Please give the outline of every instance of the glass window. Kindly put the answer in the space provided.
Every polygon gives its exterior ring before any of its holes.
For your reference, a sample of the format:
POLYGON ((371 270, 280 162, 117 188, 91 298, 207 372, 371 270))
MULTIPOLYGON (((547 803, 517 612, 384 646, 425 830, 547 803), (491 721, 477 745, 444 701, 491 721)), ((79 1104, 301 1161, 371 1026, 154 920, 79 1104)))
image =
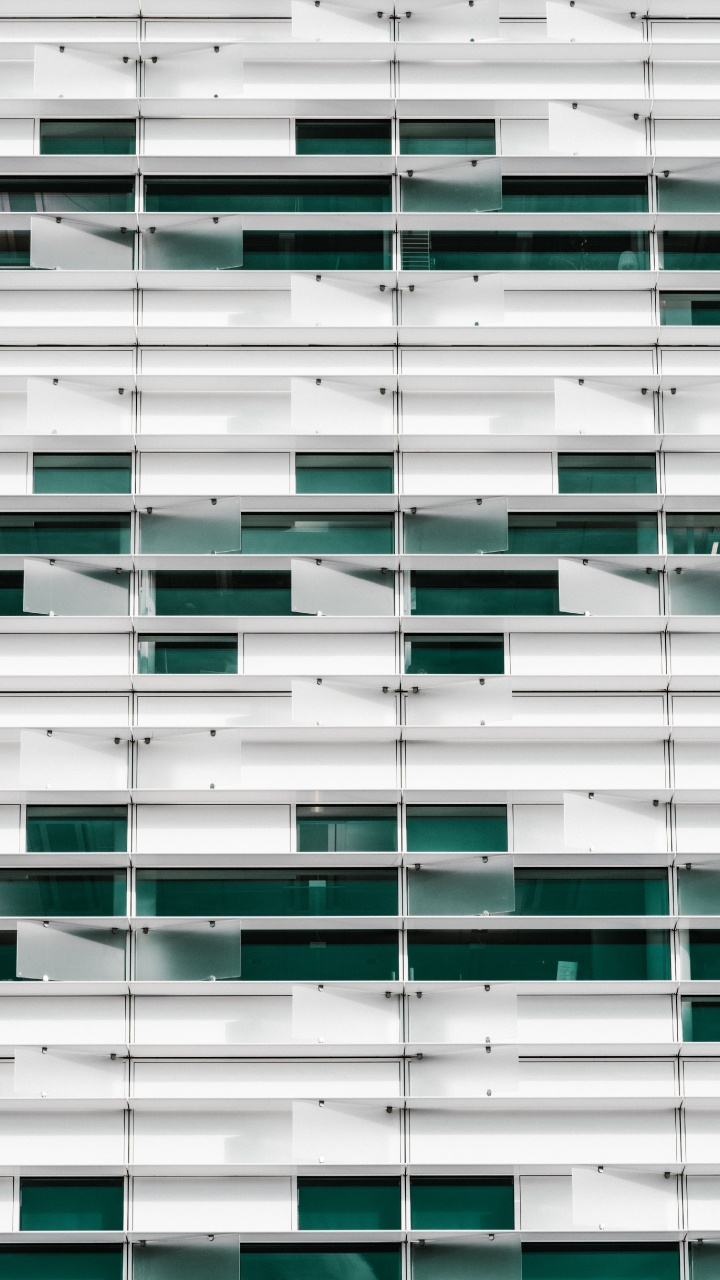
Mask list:
POLYGON ((114 493, 123 494, 132 492, 132 459, 130 454, 36 454, 33 459, 34 493, 46 493, 114 493))
POLYGON ((0 981, 12 981, 16 979, 17 963, 17 941, 16 932, 1 931, 0 936, 0 981))
POLYGON ((26 846, 29 853, 102 852, 125 852, 127 848, 127 810, 125 806, 50 806, 28 805, 26 823, 26 846))
POLYGON ((397 813, 395 805, 298 805, 296 812, 297 851, 301 853, 313 852, 393 852, 397 850, 397 813))
POLYGON ((291 614, 291 587, 289 571, 272 572, 252 571, 159 571, 153 574, 154 614, 161 616, 177 615, 224 616, 282 616, 291 614))
POLYGON ((242 514, 242 554, 282 554, 289 555, 360 554, 370 555, 394 552, 394 515, 390 513, 283 513, 258 512, 242 514))
POLYGON ((264 176, 207 179, 149 178, 145 180, 145 209, 149 212, 280 212, 301 213, 324 212, 383 212, 392 210, 392 179, 388 176, 362 177, 264 176))
POLYGON ((40 154, 80 154, 97 155, 136 154, 136 123, 134 119, 109 120, 61 120, 40 120, 40 154))
POLYGON ((391 232, 378 230, 366 231, 357 230, 349 231, 274 231, 246 230, 243 239, 243 270, 325 271, 332 270, 391 270, 393 265, 393 237, 391 232))
POLYGON ((667 544, 668 553, 694 555, 702 555, 717 554, 720 546, 720 512, 704 513, 668 512, 666 516, 667 544))
POLYGON ((700 1240, 689 1242, 690 1280, 715 1280, 720 1272, 720 1244, 715 1240, 700 1240))
POLYGON ((6 571, 0 572, 0 616, 21 616, 23 612, 23 571, 6 571))
POLYGON ((720 930, 690 930, 689 935, 689 951, 690 967, 692 980, 714 980, 720 977, 720 930))
POLYGON ((368 981, 395 980, 398 976, 398 937, 396 932, 313 931, 309 932, 251 931, 245 929, 242 935, 242 978, 249 981, 368 981))
POLYGON ((4 1280, 123 1280, 123 1249, 121 1245, 66 1245, 51 1244, 26 1246, 0 1245, 0 1273, 4 1280))
POLYGON ((701 915, 720 914, 720 868, 701 865, 694 868, 679 868, 677 874, 679 910, 682 915, 701 915))
POLYGON ((393 454, 333 454, 297 453, 296 458, 296 493, 394 493, 394 475, 393 454))
POLYGON ((364 1280, 401 1280, 401 1254, 399 1245, 366 1244, 361 1250, 355 1245, 336 1244, 325 1246, 320 1245, 287 1247, 283 1248, 271 1245, 242 1245, 242 1280, 336 1280, 340 1277, 360 1277, 364 1280))
POLYGON ((469 673, 504 674, 504 637, 500 635, 472 636, 438 635, 406 635, 404 639, 404 651, 405 673, 410 674, 433 674, 437 673, 458 674, 469 673))
POLYGON ((575 869, 568 871, 561 869, 522 870, 515 868, 515 915, 665 915, 669 909, 667 872, 662 869, 575 869))
POLYGON ((509 514, 508 537, 508 554, 590 555, 656 554, 658 550, 657 518, 654 513, 643 514, 607 513, 562 513, 556 514, 514 512, 509 514))
POLYGON ((682 998, 681 1004, 682 1010, 682 1030, 683 1040, 689 1042, 720 1042, 720 1000, 688 998, 682 998))
POLYGON ((495 155, 495 120, 401 120, 399 124, 400 154, 464 154, 473 155, 495 155))
POLYGON ((0 554, 13 555, 35 554, 58 555, 87 554, 101 555, 126 554, 130 553, 131 517, 127 513, 55 514, 38 515, 1 513, 0 518, 0 554))
POLYGON ((561 1244, 522 1244, 522 1280, 679 1280, 679 1252, 677 1244, 613 1244, 605 1245, 565 1243, 561 1244))
POLYGON ((720 325, 720 294, 706 293, 691 295, 680 293, 660 293, 660 315, 661 325, 720 325))
POLYGON ((514 1230, 514 1180, 509 1177, 465 1177, 459 1178, 411 1177, 411 1230, 514 1230))
POLYGON ((298 1177, 298 1226, 300 1230, 368 1231, 397 1230, 401 1228, 401 1187, 399 1178, 312 1178, 298 1177))
POLYGON ((170 870, 138 870, 136 896, 137 914, 151 916, 203 916, 226 915, 249 916, 303 916, 394 915, 398 910, 397 873, 394 869, 353 870, 346 872, 321 870, 283 871, 170 870))
POLYGON ((653 493, 657 491, 655 454, 581 454, 559 453, 558 458, 558 484, 560 493, 653 493))
POLYGON ((662 266, 665 270, 717 270, 720 266, 720 233, 711 231, 665 231, 660 235, 662 266))
POLYGON ((318 120, 296 120, 296 154, 392 154, 392 129, 390 120, 354 120, 320 119, 318 120))
MULTIPOLYGON (((609 271, 648 270, 650 265, 647 233, 627 231, 560 232, 540 231, 434 231, 430 232, 429 270, 499 271, 528 270, 553 271, 609 271)), ((407 263, 408 269, 416 263, 407 263)))
POLYGON ((410 575, 409 612, 414 615, 499 615, 554 616, 559 613, 557 572, 449 571, 412 571, 410 575))
POLYGON ((238 635, 184 636, 168 635, 164 636, 141 637, 138 642, 138 674, 238 674, 238 635))
POLYGON ((505 805, 424 805, 408 804, 406 808, 406 830, 407 848, 409 852, 494 852, 507 850, 507 810, 505 805))
POLYGON ((134 181, 132 177, 112 178, 108 177, 82 178, 68 176, 64 178, 8 178, 0 181, 0 207, 5 212, 35 213, 40 212, 66 213, 79 212, 133 212, 135 207, 134 181))
POLYGON ((504 176, 502 182, 502 209, 508 212, 639 212, 648 210, 648 186, 646 177, 615 177, 569 176, 555 177, 529 176, 513 177, 504 176))
POLYGON ((0 230, 0 268, 26 268, 30 266, 30 232, 18 230, 0 230))
POLYGON ((45 916, 96 916, 125 915, 127 910, 126 877, 124 871, 86 873, 82 871, 65 870, 61 874, 19 870, 0 870, 0 916, 29 916, 41 914, 45 916))
POLYGON ((567 981, 579 980, 612 981, 667 980, 670 976, 669 934, 664 931, 620 930, 576 930, 496 933, 478 930, 425 932, 411 931, 408 935, 408 960, 410 977, 415 980, 476 981, 567 981))
POLYGON ((124 1187, 122 1178, 24 1178, 20 1179, 20 1229, 31 1231, 94 1231, 105 1230, 122 1231, 124 1226, 124 1187))

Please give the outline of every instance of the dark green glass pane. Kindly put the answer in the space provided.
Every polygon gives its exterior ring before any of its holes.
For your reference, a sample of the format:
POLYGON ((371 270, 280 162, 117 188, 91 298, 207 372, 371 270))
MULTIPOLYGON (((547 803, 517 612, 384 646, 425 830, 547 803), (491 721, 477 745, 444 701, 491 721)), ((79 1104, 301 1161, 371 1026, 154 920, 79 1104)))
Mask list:
POLYGON ((242 516, 242 554, 274 554, 297 555, 339 554, 381 554, 394 552, 394 517, 392 513, 249 513, 242 516))
POLYGON ((718 270, 720 266, 720 233, 711 231, 664 231, 661 236, 662 265, 665 270, 718 270))
POLYGON ((127 908, 126 876, 124 872, 97 872, 90 875, 84 872, 64 871, 60 874, 18 870, 0 870, 0 915, 89 916, 125 915, 127 908))
POLYGON ((19 515, 3 513, 0 517, 0 554, 14 555, 35 554, 126 554, 130 553, 131 517, 125 513, 50 515, 19 515))
POLYGON ((296 493, 392 493, 394 489, 393 455, 351 454, 300 454, 296 455, 296 493))
POLYGON ((368 1231, 397 1230, 401 1228, 401 1191, 399 1178, 368 1179, 364 1178, 306 1178, 298 1177, 298 1226, 300 1230, 368 1231))
POLYGON ((22 571, 5 571, 0 573, 0 616, 21 616, 23 612, 23 580, 24 576, 22 571))
POLYGON ((0 1249, 0 1275, 3 1280, 123 1280, 123 1251, 121 1245, 93 1246, 72 1245, 64 1247, 60 1245, 26 1246, 2 1245, 0 1249))
POLYGON ((485 636, 471 637, 457 636, 413 635, 404 637, 404 651, 405 673, 410 674, 432 674, 439 673, 456 674, 471 673, 502 674, 504 670, 504 636, 485 636))
POLYGON ((669 553, 680 554, 717 554, 720 543, 720 512, 704 513, 669 512, 666 516, 667 544, 669 553))
POLYGON ((486 572, 412 571, 410 578, 410 613, 414 615, 501 615, 554 616, 559 613, 557 572, 486 572))
POLYGON ((681 293, 660 293, 660 313, 661 325, 720 325, 720 294, 706 293, 692 295, 681 293))
POLYGON ((690 999, 682 998, 682 1028, 683 1040, 689 1042, 720 1042, 720 1000, 690 999))
POLYGON ((296 154, 392 154, 392 129, 390 120, 296 120, 296 154))
POLYGON ((524 1244, 522 1248, 522 1280, 679 1280, 679 1252, 677 1244, 646 1245, 642 1244, 606 1245, 567 1244, 555 1245, 524 1244))
POLYGON ((134 119, 116 120, 40 120, 40 154, 90 154, 95 155, 136 154, 136 123, 134 119))
POLYGON ((666 980, 670 978, 669 935, 664 931, 618 930, 582 930, 494 933, 479 931, 410 932, 408 936, 408 959, 411 978, 415 980, 478 981, 666 980))
POLYGON ((124 1188, 122 1178, 79 1179, 75 1178, 22 1178, 20 1197, 20 1229, 31 1231, 92 1231, 105 1230, 122 1231, 124 1224, 124 1188))
POLYGON ((720 930, 690 930, 689 935, 689 952, 691 976, 693 980, 713 980, 720 977, 720 930))
POLYGON ((546 513, 511 513, 509 517, 508 540, 508 554, 593 555, 636 554, 656 554, 658 549, 657 519, 654 513, 643 515, 616 513, 546 513))
POLYGON ((535 176, 521 177, 504 176, 502 182, 502 207, 504 212, 640 212, 648 210, 648 190, 647 179, 643 177, 588 177, 584 176, 550 177, 535 176))
MULTIPOLYGON (((0 935, 0 981, 13 981, 16 977, 17 949, 16 933, 2 931, 0 935)), ((0 1276, 2 1271, 0 1266, 0 1276)))
POLYGON ((294 270, 298 271, 359 270, 391 270, 393 263, 392 254, 393 244, 392 233, 384 231, 244 231, 243 244, 243 270, 294 270))
POLYGON ((302 981, 345 980, 349 981, 392 980, 398 977, 398 938, 395 932, 314 931, 310 932, 266 932, 245 930, 242 935, 242 978, 249 981, 302 981))
POLYGON ((130 493, 132 489, 132 469, 131 454, 39 454, 35 453, 33 461, 34 493, 130 493))
POLYGON ((397 813, 394 805, 364 806, 298 805, 296 813, 297 852, 384 852, 397 850, 397 813))
POLYGON ((154 576, 154 610, 157 615, 234 616, 278 616, 291 615, 290 571, 271 572, 241 571, 199 572, 187 571, 157 571, 154 576))
POLYGON ((720 299, 693 299, 691 303, 691 318, 690 323, 693 325, 720 325, 720 299))
POLYGON ((394 915, 398 908, 396 871, 391 868, 364 871, 340 872, 322 870, 229 872, 225 871, 137 871, 137 914, 150 916, 223 915, 252 916, 293 916, 394 915))
POLYGON ((400 154, 469 154, 474 155, 495 154, 495 120, 401 120, 399 124, 400 154))
POLYGON ((135 207, 134 178, 78 178, 73 176, 66 178, 34 178, 28 179, 16 178, 0 180, 0 202, 4 210, 11 212, 35 213, 40 212, 66 213, 81 212, 133 212, 135 207))
POLYGON ((406 809, 406 828, 407 848, 409 852, 442 851, 472 852, 501 851, 507 850, 507 811, 505 805, 421 805, 409 804, 406 809))
POLYGON ((236 636, 166 636, 149 639, 142 637, 138 643, 138 674, 237 674, 238 664, 238 641, 236 636))
POLYGON ((127 848, 127 811, 125 806, 45 806, 29 805, 27 809, 26 830, 26 851, 33 853, 93 852, 125 852, 127 848))
POLYGON ((401 1254, 399 1245, 366 1245, 360 1250, 354 1245, 313 1246, 285 1248, 242 1244, 242 1280, 348 1280, 352 1277, 360 1277, 364 1280, 401 1280, 401 1254))
POLYGON ((525 271, 621 271, 649 269, 648 237, 646 233, 615 231, 578 232, 449 231, 431 231, 430 236, 429 270, 504 271, 520 270, 525 271))
POLYGON ((656 463, 654 454, 564 454, 558 455, 558 484, 560 493, 656 493, 656 463))
POLYGON ((512 1177, 488 1178, 413 1178, 411 1180, 411 1230, 514 1230, 514 1186, 512 1177))
POLYGON ((145 207, 148 212, 284 212, 297 213, 320 212, 386 212, 392 209, 392 181, 390 177, 337 177, 293 176, 288 175, 217 179, 148 178, 145 182, 145 207))
POLYGON ((22 268, 30 266, 30 232, 17 230, 0 230, 0 268, 22 268))
POLYGON ((515 869, 515 915, 666 915, 669 908, 667 872, 661 870, 648 869, 616 870, 573 870, 549 869, 527 871, 515 869))

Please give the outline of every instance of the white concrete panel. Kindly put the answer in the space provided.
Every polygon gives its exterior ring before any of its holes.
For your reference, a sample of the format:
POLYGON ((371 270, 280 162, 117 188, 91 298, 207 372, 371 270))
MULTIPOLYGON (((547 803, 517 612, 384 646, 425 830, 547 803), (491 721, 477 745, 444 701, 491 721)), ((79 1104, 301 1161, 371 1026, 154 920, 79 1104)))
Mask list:
POLYGON ((515 852, 542 852, 555 853, 564 847, 564 813, 562 805, 551 804, 512 804, 513 826, 513 848, 515 852))
POLYGON ((665 452, 665 490, 668 495, 720 494, 720 453, 681 453, 665 452))
POLYGON ((17 119, 5 118, 0 121, 0 152, 4 155, 32 155, 34 139, 34 119, 17 119))
POLYGON ((400 1093, 399 1064, 390 1060, 362 1061, 341 1060, 337 1061, 270 1061, 259 1059, 254 1061, 198 1060, 182 1061, 136 1062, 133 1066, 132 1092, 135 1098, 258 1098, 377 1097, 394 1096, 400 1093))
POLYGON ((569 1231, 573 1227, 572 1204, 572 1175, 538 1175, 520 1174, 520 1228, 526 1231, 569 1231))
POLYGON ((556 675, 585 674, 590 670, 596 675, 635 675, 662 674, 662 651, 659 637, 655 635, 613 633, 595 634, 574 633, 566 635, 538 632, 510 632, 510 670, 513 675, 556 675))
POLYGON ((677 851, 682 854, 703 852, 720 853, 720 805, 710 804, 695 805, 691 804, 675 804, 674 811, 677 851))
POLYGON ((549 106, 549 146, 551 154, 564 155, 605 155, 640 156, 646 153, 646 124, 644 116, 634 120, 634 112, 627 108, 566 101, 550 101, 549 106))
POLYGON ((86 996, 66 996, 50 999, 31 999, 19 1000, 8 997, 0 997, 0 1019, 2 1023, 2 1043, 7 1044, 98 1045, 107 1044, 116 1045, 126 1040, 126 1016, 125 999, 121 996, 86 996))
POLYGON ((202 1177, 145 1178, 135 1177, 132 1186, 132 1229, 136 1231, 212 1231, 286 1231, 291 1229, 291 1179, 287 1177, 230 1178, 202 1177))
POLYGON ((390 1112, 376 1103, 354 1104, 337 1102, 301 1101, 292 1104, 293 1160, 303 1164, 350 1164, 355 1165, 396 1164, 401 1157, 401 1109, 396 1107, 390 1112))
MULTIPOLYGON (((491 746, 470 742, 464 744, 408 742, 407 747, 407 785, 412 788, 473 788, 481 775, 484 787, 513 788, 519 787, 557 789, 561 779, 569 788, 602 789, 633 787, 665 787, 665 767, 662 743, 591 742, 581 739, 575 742, 545 743, 540 754, 535 743, 496 743, 491 746)), ((701 772, 700 760, 693 767, 693 776, 701 772)), ((709 783, 690 782, 682 785, 713 785, 709 783)), ((685 749, 692 744, 677 744, 685 749)), ((688 765, 684 765, 685 774, 689 773, 688 765)), ((708 762, 707 770, 715 767, 708 762)))
POLYGON ((720 1225, 720 1177, 712 1175, 688 1175, 686 1181, 686 1202, 687 1224, 689 1230, 717 1230, 720 1225))
POLYGON ((552 493, 552 459, 550 453, 415 453, 405 452, 402 459, 403 492, 409 494, 463 494, 474 493, 491 495, 552 493))
POLYGON ((345 741, 302 743, 269 743, 248 741, 245 745, 243 759, 243 786, 250 788, 273 788, 281 776, 285 787, 303 789, 311 787, 335 789, 360 788, 394 788, 397 784, 397 768, 395 742, 351 742, 345 741))
POLYGON ((140 456, 139 492, 152 495, 171 494, 217 495, 277 494, 290 492, 289 453, 160 453, 142 452, 140 456))
POLYGON ((209 435, 268 434, 288 432, 290 428, 290 396, 281 392, 177 392, 143 391, 140 403, 140 427, 143 435, 209 435))
MULTIPOLYGON (((128 675, 130 671, 130 644, 127 636, 112 634, 9 634, 0 635, 0 663, 5 674, 11 676, 41 676, 57 678, 64 676, 117 676, 128 675)), ((77 709, 79 699, 72 699, 73 706, 77 709)), ((124 714, 127 719, 127 706, 124 714)))
POLYGON ((123 1111, 99 1112, 84 1110, 79 1102, 77 1111, 52 1111, 44 1107, 41 1112, 21 1111, 0 1115, 0 1137, 5 1160, 8 1165, 30 1165, 66 1168, 70 1151, 74 1167, 93 1167, 125 1164, 124 1115, 123 1111))
POLYGON ((285 119, 241 119, 229 118, 183 119, 149 118, 144 121, 144 154, 164 156, 194 156, 199 154, 209 156, 287 155, 290 150, 289 120, 285 119))
POLYGON ((279 853, 290 852, 290 813, 288 805, 222 805, 212 806, 177 804, 159 805, 139 804, 136 811, 138 851, 144 853, 201 852, 223 853, 228 852, 279 853))
POLYGON ((396 632, 359 634, 296 634, 246 633, 243 638, 244 670, 246 674, 313 674, 319 672, 329 675, 338 674, 376 674, 386 675, 395 671, 397 665, 396 648, 396 632))
POLYGON ((221 996, 209 999, 205 996, 137 996, 134 1002, 135 1022, 134 1032, 137 1043, 166 1045, 189 1044, 195 1045, 228 1044, 232 1045, 284 1043, 291 1040, 291 995, 272 996, 221 996))
POLYGON ((457 392, 450 389, 443 393, 433 392, 404 391, 402 397, 402 431, 406 434, 412 433, 434 435, 457 434, 541 434, 554 430, 554 402, 551 394, 541 393, 534 395, 506 391, 494 392, 457 392))
POLYGON ((518 996, 519 1039, 524 1042, 549 1044, 568 1043, 586 1045, 611 1043, 642 1044, 670 1043, 675 1039, 671 996, 654 995, 598 995, 588 996, 518 996))
POLYGON ((240 731, 235 729, 217 730, 214 737, 209 729, 196 731, 155 733, 147 744, 143 738, 139 742, 136 769, 137 786, 141 789, 218 789, 236 789, 240 784, 242 736, 240 731))
POLYGON ((673 1112, 650 1113, 621 1111, 559 1111, 554 1112, 536 1111, 530 1128, 522 1114, 510 1112, 486 1113, 472 1112, 415 1111, 410 1118, 410 1158, 420 1163, 478 1163, 478 1155, 485 1164, 531 1163, 547 1164, 549 1155, 554 1164, 630 1162, 675 1162, 677 1158, 677 1142, 673 1112))
POLYGON ((714 1163, 713 1150, 717 1150, 717 1144, 720 1133, 720 1115, 712 1111, 689 1110, 687 1114, 685 1132, 686 1158, 688 1162, 707 1163, 714 1163))
POLYGON ((183 1169, 190 1165, 286 1164, 290 1162, 292 1120, 290 1104, 278 1104, 265 1110, 195 1112, 184 1109, 181 1115, 164 1112, 136 1112, 131 1147, 131 1157, 137 1165, 176 1165, 183 1169))
POLYGON ((604 1167, 600 1169, 596 1168, 574 1168, 572 1172, 573 1198, 573 1223, 576 1228, 589 1230, 634 1230, 639 1220, 648 1229, 659 1231, 676 1231, 679 1225, 678 1177, 666 1178, 663 1173, 651 1173, 604 1167))

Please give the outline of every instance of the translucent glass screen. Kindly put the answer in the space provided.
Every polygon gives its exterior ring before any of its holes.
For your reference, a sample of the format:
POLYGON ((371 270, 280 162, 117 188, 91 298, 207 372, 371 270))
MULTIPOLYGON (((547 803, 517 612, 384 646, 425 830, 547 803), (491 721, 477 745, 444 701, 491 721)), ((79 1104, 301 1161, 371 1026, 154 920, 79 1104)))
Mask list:
POLYGON ((241 548, 241 512, 239 499, 224 498, 190 503, 171 507, 157 507, 140 514, 140 549, 143 554, 226 554, 239 552, 241 548))
POLYGON ((558 563, 559 603, 560 612, 606 616, 655 616, 659 610, 658 575, 654 570, 649 574, 643 569, 622 568, 604 562, 560 559, 558 563))
POLYGON ((170 1240, 149 1240, 143 1245, 133 1244, 133 1280, 197 1280, 201 1276, 206 1280, 240 1280, 240 1246, 238 1236, 192 1236, 170 1240))
POLYGON ((242 217, 235 215, 220 215, 216 217, 183 218, 154 224, 155 230, 147 224, 143 232, 143 265, 147 270, 236 270, 243 266, 243 240, 242 217))
POLYGON ((521 1280, 522 1268, 520 1238, 496 1236, 494 1240, 488 1238, 465 1241, 456 1240, 412 1245, 412 1280, 478 1280, 479 1275, 485 1280, 521 1280))
POLYGON ((424 861, 408 870, 409 909, 411 914, 430 916, 444 914, 454 915, 489 914, 513 912, 515 905, 513 858, 500 856, 424 861))
POLYGON ((510 720, 512 716, 512 689, 510 679, 503 677, 464 679, 450 676, 436 683, 420 676, 417 686, 407 679, 402 682, 407 695, 404 699, 405 721, 408 725, 480 725, 510 720))
POLYGON ((65 217, 61 219, 49 216, 30 218, 31 237, 30 266, 37 269, 102 270, 127 270, 133 268, 134 244, 134 232, 132 228, 122 231, 119 227, 103 226, 65 217))
POLYGON ((486 498, 481 500, 474 499, 418 507, 414 511, 406 511, 404 518, 404 550, 409 553, 426 554, 440 553, 471 554, 505 551, 508 546, 508 529, 507 500, 503 498, 486 498))
POLYGON ((79 927, 68 925, 19 920, 17 926, 17 977, 26 979, 58 981, 123 981, 125 976, 125 933, 119 929, 79 927))
POLYGON ((356 568, 325 560, 293 559, 291 563, 291 605, 293 612, 334 616, 392 615, 394 611, 394 573, 380 570, 356 568))
POLYGON ((502 179, 500 158, 486 157, 478 160, 468 160, 461 163, 421 170, 414 169, 410 177, 406 172, 401 178, 401 211, 406 212, 449 212, 468 213, 502 209, 502 179))
POLYGON ((129 596, 129 572, 86 568, 65 562, 42 560, 24 560, 23 612, 59 616, 122 616, 128 614, 129 596))
POLYGON ((238 922, 231 920, 219 921, 212 923, 206 921, 191 925, 169 926, 154 925, 135 931, 135 975, 137 980, 146 981, 182 980, 195 981, 239 978, 241 973, 241 936, 238 922))

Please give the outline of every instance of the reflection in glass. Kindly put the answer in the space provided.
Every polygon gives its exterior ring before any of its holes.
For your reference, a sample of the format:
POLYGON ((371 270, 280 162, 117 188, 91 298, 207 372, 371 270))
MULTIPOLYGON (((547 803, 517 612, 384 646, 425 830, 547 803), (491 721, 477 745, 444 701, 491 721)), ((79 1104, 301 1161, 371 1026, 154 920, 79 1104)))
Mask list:
POLYGON ((102 155, 135 154, 136 146, 136 119, 116 120, 75 120, 40 120, 40 154, 57 154, 64 155, 75 154, 102 155))
POLYGON ((354 869, 348 872, 320 870, 237 871, 215 870, 137 870, 136 911, 141 916, 191 916, 220 914, 238 916, 297 916, 392 915, 398 910, 397 873, 394 869, 377 869, 369 870, 354 869))
POLYGON ((658 549, 657 519, 655 514, 595 513, 533 513, 511 512, 508 518, 508 550, 510 554, 591 555, 656 554, 658 549))
POLYGON ((655 493, 657 488, 655 454, 581 454, 559 453, 558 458, 558 487, 560 493, 655 493))
POLYGON ((405 635, 404 644, 405 674, 504 674, 505 659, 504 650, 504 639, 502 635, 447 636, 430 634, 426 635, 405 635))
POLYGON ((399 124, 400 154, 495 155, 495 120, 435 120, 401 120, 399 124))
POLYGON ((515 914, 544 916, 567 915, 667 915, 669 908, 667 871, 661 869, 577 869, 567 870, 551 868, 527 870, 515 868, 515 914))
POLYGON ((368 981, 395 980, 398 976, 398 936, 396 932, 364 931, 265 931, 245 930, 242 939, 242 977, 248 981, 368 981))
POLYGON ((394 517, 392 513, 317 513, 252 512, 244 513, 242 523, 242 554, 322 555, 329 554, 382 554, 394 551, 394 517))
POLYGON ((392 154, 392 126, 390 120, 363 120, 319 119, 315 120, 296 120, 295 127, 296 154, 392 154))
POLYGON ((205 616, 210 615, 233 616, 281 616, 290 614, 290 571, 158 571, 153 574, 154 613, 159 616, 178 615, 205 616))
POLYGON ((392 454, 330 454, 296 453, 296 493, 392 493, 394 489, 394 467, 392 454))
POLYGON ((392 178, 383 176, 365 177, 321 177, 304 175, 262 176, 249 177, 205 178, 146 178, 145 183, 145 209, 149 212, 287 212, 291 213, 334 212, 383 212, 392 210, 392 178))
POLYGON ((412 571, 410 575, 409 612, 414 615, 557 615, 559 611, 558 598, 558 572, 450 571, 428 571, 412 571))
POLYGON ((141 637, 138 641, 138 674, 238 674, 238 635, 225 636, 221 635, 204 636, 200 635, 185 636, 170 635, 166 636, 141 637))
POLYGON ((427 805, 407 804, 406 809, 406 828, 407 848, 409 852, 498 852, 507 850, 507 810, 505 805, 427 805))
POLYGON ((35 453, 33 459, 33 493, 131 493, 132 461, 131 454, 49 454, 35 453))
POLYGON ((670 976, 669 934, 665 931, 621 930, 554 930, 537 932, 459 931, 430 932, 412 931, 408 934, 408 959, 410 980, 433 981, 622 981, 667 980, 670 976))
POLYGON ((368 1231, 397 1230, 401 1228, 401 1188, 399 1178, 340 1178, 330 1177, 318 1178, 298 1177, 298 1226, 300 1230, 368 1231))
POLYGON ((313 852, 384 852, 397 850, 397 813, 394 805, 307 805, 298 804, 296 811, 297 850, 302 853, 313 852))
POLYGON ((96 806, 28 805, 26 823, 26 849, 31 853, 100 852, 125 852, 127 848, 127 810, 125 806, 96 806))

